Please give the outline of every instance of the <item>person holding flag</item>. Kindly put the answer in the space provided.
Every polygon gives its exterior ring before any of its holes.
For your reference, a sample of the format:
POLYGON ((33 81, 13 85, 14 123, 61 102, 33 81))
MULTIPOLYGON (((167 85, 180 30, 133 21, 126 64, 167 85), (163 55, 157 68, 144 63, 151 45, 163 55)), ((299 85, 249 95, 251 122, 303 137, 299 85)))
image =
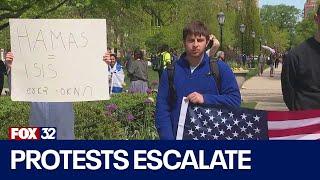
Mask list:
POLYGON ((183 43, 186 51, 181 55, 179 60, 171 67, 167 67, 162 74, 158 90, 156 109, 156 125, 160 138, 166 140, 174 140, 176 136, 177 132, 178 123, 181 104, 183 97, 187 97, 190 102, 194 104, 215 105, 221 105, 229 107, 240 107, 241 101, 240 93, 234 74, 228 65, 221 60, 211 61, 209 57, 205 52, 209 39, 209 32, 206 26, 201 21, 193 21, 183 29, 183 43), (215 71, 212 71, 212 67, 216 67, 215 71))

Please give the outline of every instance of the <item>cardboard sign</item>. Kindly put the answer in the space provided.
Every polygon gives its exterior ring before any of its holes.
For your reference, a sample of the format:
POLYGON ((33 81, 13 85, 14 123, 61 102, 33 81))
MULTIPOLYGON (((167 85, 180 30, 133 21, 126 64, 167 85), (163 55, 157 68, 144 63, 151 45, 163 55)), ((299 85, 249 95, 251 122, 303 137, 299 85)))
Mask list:
POLYGON ((63 102, 86 101, 104 100, 109 99, 108 78, 107 66, 103 61, 103 56, 106 49, 106 21, 98 19, 10 19, 10 28, 11 46, 14 57, 12 68, 12 90, 11 97, 13 101, 52 102, 63 102))

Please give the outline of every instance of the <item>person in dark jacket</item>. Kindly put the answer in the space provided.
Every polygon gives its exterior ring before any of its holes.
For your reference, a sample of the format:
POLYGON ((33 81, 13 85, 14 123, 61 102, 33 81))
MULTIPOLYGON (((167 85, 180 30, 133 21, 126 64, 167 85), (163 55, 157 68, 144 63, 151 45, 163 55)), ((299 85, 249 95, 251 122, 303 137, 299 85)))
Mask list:
POLYGON ((320 5, 317 12, 314 17, 315 21, 317 25, 318 29, 314 37, 311 37, 301 44, 287 53, 285 54, 281 76, 283 98, 289 110, 299 110, 316 109, 320 109, 320 5))
POLYGON ((169 85, 167 69, 162 74, 158 90, 156 109, 156 125, 160 138, 164 140, 174 140, 176 135, 182 99, 185 97, 193 104, 220 105, 231 107, 239 107, 241 102, 240 92, 234 75, 232 71, 227 64, 220 60, 217 62, 221 78, 220 91, 219 91, 213 76, 207 75, 210 70, 209 57, 205 52, 206 46, 209 39, 209 32, 206 26, 201 21, 194 21, 186 26, 183 31, 183 40, 185 51, 174 65, 174 84, 176 91, 177 98, 173 104, 170 104, 169 93, 169 85))
POLYGON ((6 67, 4 62, 5 60, 4 55, 5 57, 4 49, 0 49, 0 97, 3 89, 4 83, 4 77, 6 73, 6 67))
POLYGON ((134 59, 136 59, 132 61, 128 67, 128 72, 131 84, 130 87, 129 91, 137 93, 146 93, 148 89, 148 67, 147 63, 143 58, 143 52, 140 50, 136 50, 134 53, 134 59))

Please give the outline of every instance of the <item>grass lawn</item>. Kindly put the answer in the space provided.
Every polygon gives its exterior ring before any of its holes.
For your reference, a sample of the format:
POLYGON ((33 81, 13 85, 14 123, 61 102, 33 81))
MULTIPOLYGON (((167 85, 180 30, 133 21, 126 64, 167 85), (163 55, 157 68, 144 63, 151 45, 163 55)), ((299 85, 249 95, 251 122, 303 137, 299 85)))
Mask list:
POLYGON ((255 102, 242 102, 241 106, 242 108, 255 109, 255 106, 258 104, 255 102))
POLYGON ((245 79, 247 80, 251 78, 252 77, 256 76, 258 73, 258 68, 253 68, 255 69, 250 69, 248 73, 246 75, 245 79))
MULTIPOLYGON (((150 87, 152 82, 155 81, 157 81, 159 84, 158 76, 158 72, 151 69, 153 68, 149 67, 148 68, 148 73, 149 87, 150 87)), ((130 79, 128 78, 128 74, 126 69, 124 69, 125 73, 125 80, 126 86, 123 88, 126 90, 128 90, 130 86, 130 79)), ((157 89, 159 87, 153 87, 157 89)))

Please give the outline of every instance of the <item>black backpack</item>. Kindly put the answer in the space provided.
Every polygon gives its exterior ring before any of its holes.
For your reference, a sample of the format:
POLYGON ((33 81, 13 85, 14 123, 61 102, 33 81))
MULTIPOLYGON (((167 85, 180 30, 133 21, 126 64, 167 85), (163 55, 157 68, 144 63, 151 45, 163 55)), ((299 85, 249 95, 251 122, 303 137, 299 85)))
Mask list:
POLYGON ((163 55, 161 54, 157 55, 152 55, 151 59, 152 69, 155 71, 163 70, 164 69, 163 62, 163 55))
MULTIPOLYGON (((169 85, 169 94, 168 99, 169 97, 169 104, 171 108, 177 99, 176 90, 174 84, 174 70, 175 72, 174 64, 171 64, 167 66, 168 79, 169 85)), ((219 69, 216 58, 212 59, 210 57, 210 74, 208 75, 212 75, 214 78, 218 89, 219 95, 221 91, 221 79, 219 69)))

